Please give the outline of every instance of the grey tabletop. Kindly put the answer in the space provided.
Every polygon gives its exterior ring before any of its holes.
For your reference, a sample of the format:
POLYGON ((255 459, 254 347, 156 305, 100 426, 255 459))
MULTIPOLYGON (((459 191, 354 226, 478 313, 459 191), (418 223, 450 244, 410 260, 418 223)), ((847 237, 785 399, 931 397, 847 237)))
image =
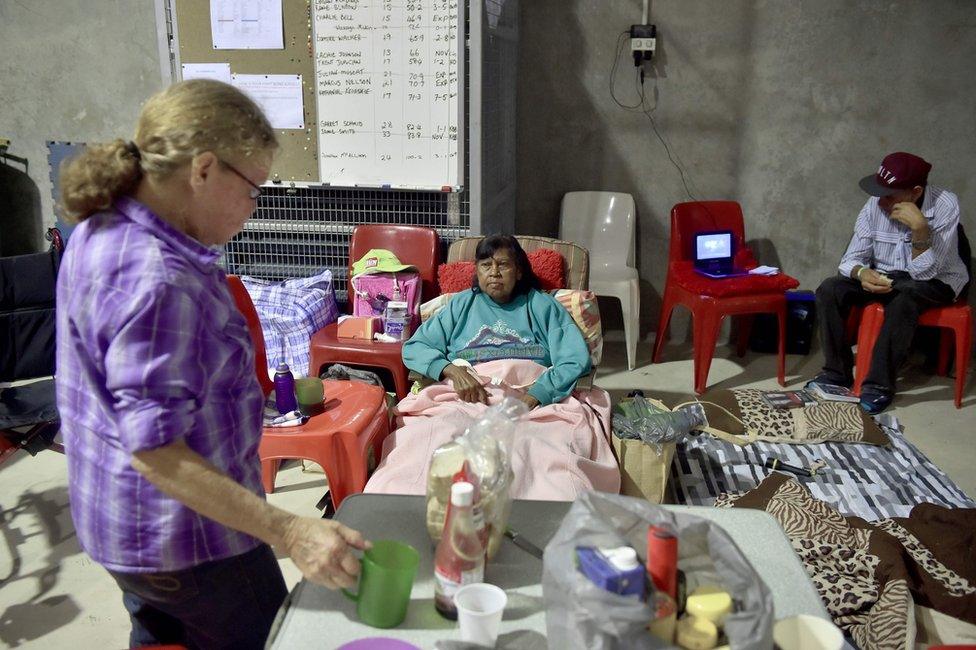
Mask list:
MULTIPOLYGON (((340 593, 303 581, 289 595, 267 646, 274 648, 334 648, 351 641, 368 637, 389 637, 403 640, 422 648, 434 648, 438 641, 458 641, 457 623, 443 619, 433 607, 433 547, 425 525, 425 498, 418 496, 356 494, 344 500, 335 519, 363 532, 369 540, 396 539, 413 545, 420 553, 420 562, 406 619, 399 627, 387 630, 372 628, 357 621, 354 603, 340 593)), ((819 597, 778 523, 764 511, 668 505, 663 507, 712 520, 727 531, 759 573, 773 594, 776 619, 803 613, 828 618, 819 597)), ((545 610, 541 588, 542 562, 505 539, 496 557, 486 567, 485 580, 505 589, 509 598, 497 647, 509 649, 545 648, 545 610)), ((570 506, 570 502, 514 501, 509 526, 540 548, 545 548, 570 506)))

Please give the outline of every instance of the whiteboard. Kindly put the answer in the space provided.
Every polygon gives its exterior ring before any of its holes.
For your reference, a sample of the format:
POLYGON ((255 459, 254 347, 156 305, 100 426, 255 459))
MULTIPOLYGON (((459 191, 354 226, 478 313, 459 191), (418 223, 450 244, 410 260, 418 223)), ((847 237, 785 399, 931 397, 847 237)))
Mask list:
POLYGON ((458 0, 313 0, 313 11, 318 152, 320 180, 329 185, 459 190, 463 176, 463 144, 461 118, 463 114, 463 60, 459 55, 463 22, 458 0))

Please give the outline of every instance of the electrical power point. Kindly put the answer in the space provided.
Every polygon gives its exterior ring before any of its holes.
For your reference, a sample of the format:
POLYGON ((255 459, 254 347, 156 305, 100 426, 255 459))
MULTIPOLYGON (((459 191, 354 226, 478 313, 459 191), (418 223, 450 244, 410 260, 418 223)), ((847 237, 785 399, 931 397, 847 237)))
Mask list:
POLYGON ((650 24, 632 25, 630 29, 630 34, 631 48, 633 55, 635 66, 639 66, 641 62, 652 58, 656 47, 656 25, 650 24))

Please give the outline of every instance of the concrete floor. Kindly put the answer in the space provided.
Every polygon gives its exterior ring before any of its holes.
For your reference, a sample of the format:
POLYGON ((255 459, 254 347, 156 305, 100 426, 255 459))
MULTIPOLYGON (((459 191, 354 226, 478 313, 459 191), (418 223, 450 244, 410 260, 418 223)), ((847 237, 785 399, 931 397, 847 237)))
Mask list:
MULTIPOLYGON (((126 648, 129 625, 115 582, 80 551, 69 515, 64 457, 49 451, 32 458, 22 453, 0 466, 0 528, 4 543, 0 549, 0 646, 31 648, 126 648)), ((903 393, 897 398, 893 411, 900 419, 908 437, 969 495, 976 495, 976 474, 972 470, 976 455, 972 441, 972 424, 976 410, 976 399, 971 390, 958 411, 952 405, 952 379, 929 375, 909 366, 902 382, 903 393)), ((627 372, 623 343, 607 343, 597 383, 614 394, 615 400, 636 387, 668 402, 691 394, 692 369, 689 345, 678 344, 667 346, 663 364, 649 365, 650 343, 642 343, 636 370, 627 372)), ((737 359, 728 348, 720 348, 710 370, 710 388, 748 386, 775 389, 775 356, 750 353, 743 359, 737 359)), ((276 492, 268 498, 272 503, 300 514, 319 515, 315 507, 325 490, 324 475, 305 472, 296 464, 280 472, 276 492)), ((815 373, 821 360, 815 355, 808 357, 788 357, 787 380, 795 387, 815 373)), ((280 561, 289 587, 300 577, 289 559, 280 561)))

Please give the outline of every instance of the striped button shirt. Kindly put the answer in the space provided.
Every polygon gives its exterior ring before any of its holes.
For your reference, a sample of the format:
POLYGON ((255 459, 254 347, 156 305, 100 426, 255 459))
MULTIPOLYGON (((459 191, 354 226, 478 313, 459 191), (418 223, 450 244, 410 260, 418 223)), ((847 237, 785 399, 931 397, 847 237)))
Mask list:
POLYGON ((263 495, 257 451, 262 425, 262 396, 254 370, 254 352, 245 323, 227 289, 225 274, 215 265, 218 254, 169 225, 136 201, 121 197, 110 210, 89 217, 73 231, 58 277, 57 304, 57 395, 68 465, 71 510, 81 547, 95 560, 110 570, 125 572, 172 571, 243 553, 258 545, 253 537, 225 528, 161 493, 131 466, 133 453, 182 441, 231 478, 256 494, 263 495))
POLYGON ((912 259, 911 230, 902 223, 892 219, 879 207, 879 198, 873 197, 867 201, 857 218, 852 238, 838 268, 841 274, 848 278, 856 265, 868 266, 883 272, 905 271, 915 280, 939 280, 950 286, 957 296, 968 280, 967 271, 958 253, 957 227, 960 221, 960 210, 957 196, 948 190, 930 185, 925 190, 921 211, 928 223, 931 235, 931 248, 912 259))

